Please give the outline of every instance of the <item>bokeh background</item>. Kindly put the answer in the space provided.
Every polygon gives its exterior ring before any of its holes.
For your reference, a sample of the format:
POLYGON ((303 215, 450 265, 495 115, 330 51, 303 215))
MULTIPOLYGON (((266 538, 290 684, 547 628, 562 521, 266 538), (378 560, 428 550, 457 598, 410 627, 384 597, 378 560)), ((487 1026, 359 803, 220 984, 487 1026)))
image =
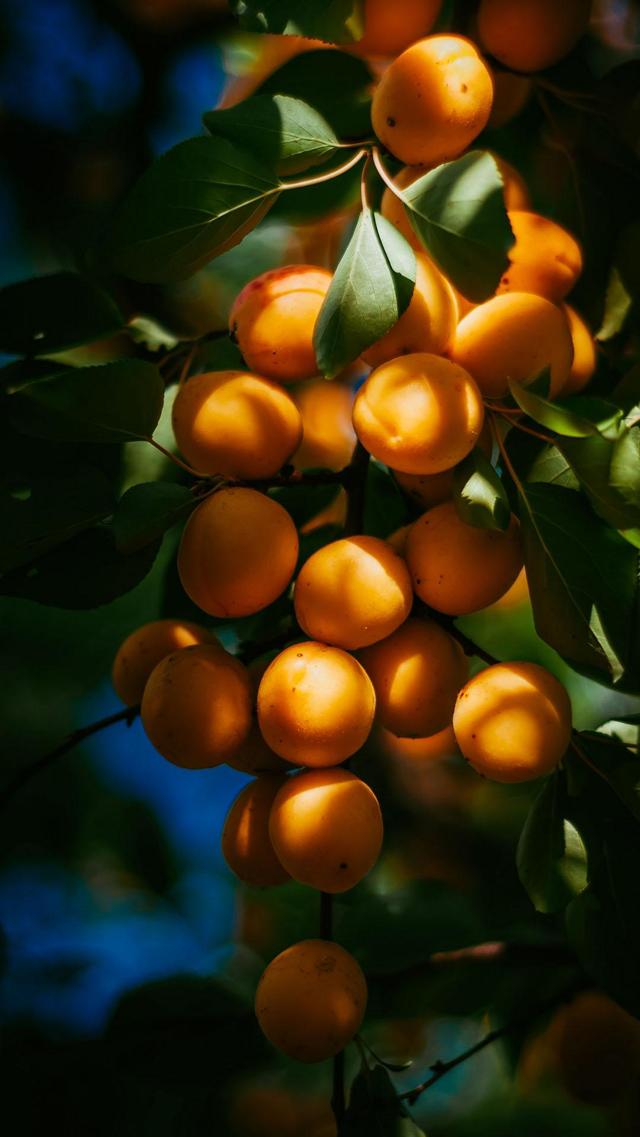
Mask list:
MULTIPOLYGON (((104 731, 42 772, 4 810, 0 824, 0 983, 4 1117, 16 1117, 22 1134, 63 1126, 68 1134, 326 1134, 327 1068, 304 1070, 275 1057, 258 1036, 250 1010, 254 985, 266 961, 291 941, 317 934, 317 898, 293 883, 265 894, 237 886, 220 855, 220 832, 228 806, 247 778, 226 767, 196 773, 177 770, 155 754, 138 722, 104 731), (270 1130, 258 1127, 267 1114, 277 1121, 270 1130)), ((4 0, 0 14, 0 284, 66 267, 87 267, 117 201, 152 158, 201 129, 200 115, 241 84, 264 48, 259 39, 239 33, 223 0, 4 0)), ((414 1085, 436 1058, 448 1058, 482 1036, 489 1001, 505 1014, 545 987, 545 966, 476 965, 450 972, 422 966, 431 953, 488 941, 545 942, 561 938, 552 918, 535 917, 515 874, 514 849, 533 791, 528 787, 493 787, 476 778, 456 756, 435 762, 375 738, 355 764, 382 796, 387 832, 385 855, 370 878, 336 903, 336 932, 372 975, 371 1016, 365 1036, 376 1051, 396 1061, 413 1058, 412 1070, 395 1075, 399 1088, 414 1085)), ((3 780, 47 752, 72 729, 119 709, 108 675, 117 645, 136 626, 161 614, 181 614, 186 604, 174 577, 175 534, 169 536, 145 582, 117 601, 96 611, 65 611, 0 597, 3 780)), ((257 232, 186 284, 166 289, 122 285, 125 308, 154 318, 180 337, 223 329, 230 301, 248 278, 278 263, 304 259, 333 266, 354 190, 349 179, 334 188, 276 208, 257 232), (324 208, 339 212, 340 224, 320 225, 324 208)), ((576 1104, 527 1073, 519 1036, 460 1067, 421 1099, 414 1116, 434 1134, 623 1133, 631 1122, 576 1104)), ((498 656, 542 661, 568 684, 578 727, 594 727, 633 708, 633 703, 571 672, 536 636, 523 582, 498 607, 464 621, 465 630, 498 656)), ((490 142, 526 175, 537 209, 576 226, 575 173, 541 107, 533 102, 514 124, 495 132, 490 142)), ((596 74, 638 54, 638 6, 601 0, 587 52, 596 74)), ((123 489, 155 473, 163 457, 135 442, 117 450, 114 473, 123 489)), ((122 340, 84 349, 89 363, 130 349, 122 340)), ((580 300, 595 326, 599 316, 597 273, 580 300)), ((600 206, 598 186, 582 186, 586 219, 600 206)))

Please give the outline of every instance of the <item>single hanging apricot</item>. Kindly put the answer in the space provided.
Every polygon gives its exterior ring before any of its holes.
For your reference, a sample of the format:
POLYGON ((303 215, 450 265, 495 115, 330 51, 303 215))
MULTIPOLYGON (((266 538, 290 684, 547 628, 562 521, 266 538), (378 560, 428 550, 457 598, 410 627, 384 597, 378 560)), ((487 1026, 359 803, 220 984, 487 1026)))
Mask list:
POLYGON ((560 61, 568 54, 587 29, 591 11, 591 0, 528 0, 481 0, 477 15, 477 23, 479 39, 486 51, 511 70, 528 73, 545 69, 560 61))
POLYGON ((362 57, 383 57, 396 56, 412 43, 428 34, 436 21, 442 4, 442 0, 397 0, 391 5, 388 0, 365 0, 363 12, 364 22, 364 35, 354 44, 344 44, 340 46, 362 57))
POLYGON ((190 621, 168 618, 150 622, 138 628, 123 641, 115 657, 112 670, 112 681, 116 693, 125 704, 133 706, 141 701, 145 686, 152 671, 160 661, 177 650, 198 644, 218 642, 214 633, 190 621))

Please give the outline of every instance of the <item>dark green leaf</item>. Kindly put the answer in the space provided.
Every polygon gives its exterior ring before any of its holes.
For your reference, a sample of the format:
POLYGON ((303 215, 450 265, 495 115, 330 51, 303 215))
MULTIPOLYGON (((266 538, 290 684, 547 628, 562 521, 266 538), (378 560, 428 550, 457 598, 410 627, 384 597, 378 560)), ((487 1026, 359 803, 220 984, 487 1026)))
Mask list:
POLYGON ((348 1110, 338 1129, 338 1137, 424 1137, 423 1131, 418 1128, 397 1095, 388 1073, 381 1064, 370 1067, 363 1065, 361 1072, 354 1080, 351 1090, 348 1110))
POLYGON ((288 512, 299 529, 328 506, 336 497, 339 491, 339 485, 329 485, 280 487, 270 490, 269 495, 279 502, 288 512))
POLYGON ((340 145, 338 138, 323 117, 310 105, 302 100, 279 94, 262 94, 245 100, 231 108, 206 112, 202 118, 212 136, 225 138, 230 142, 250 152, 283 175, 303 171, 331 157, 340 145))
MULTIPOLYGON (((634 527, 640 526, 640 469, 629 453, 618 452, 618 444, 613 444, 598 435, 587 439, 565 439, 558 442, 558 446, 571 468, 577 476, 595 512, 613 527, 626 531, 627 539, 631 539, 634 527), (633 503, 634 487, 638 487, 638 503, 633 503), (617 473, 613 473, 613 461, 618 453, 617 473)), ((623 445, 629 436, 625 435, 621 441, 623 445)))
POLYGON ((186 519, 197 502, 190 490, 184 486, 166 482, 155 482, 133 486, 122 497, 115 511, 112 524, 117 548, 120 552, 127 553, 136 551, 155 540, 176 523, 186 519))
MULTIPOLYGON (((562 486, 569 489, 579 491, 580 483, 574 474, 567 459, 557 446, 540 446, 528 467, 526 475, 527 480, 532 483, 540 482, 562 486)), ((516 430, 510 438, 510 443, 518 435, 518 442, 523 441, 516 430)))
POLYGON ((605 342, 611 339, 621 331, 631 307, 632 299, 628 292, 617 268, 614 267, 611 272, 605 299, 605 309, 602 324, 595 337, 598 341, 605 342))
POLYGON ((546 782, 531 807, 518 844, 516 861, 519 877, 537 911, 544 913, 554 913, 564 908, 570 900, 584 889, 587 883, 586 852, 580 835, 565 815, 565 793, 558 775, 553 775, 546 782))
POLYGON ((157 424, 162 408, 164 391, 161 377, 156 365, 135 359, 126 359, 98 366, 74 368, 26 385, 12 395, 9 403, 11 419, 17 429, 32 436, 63 441, 114 443, 150 437, 157 424))
POLYGON ((493 295, 508 264, 508 252, 514 240, 504 204, 503 183, 494 159, 488 152, 473 151, 454 161, 443 164, 421 177, 398 194, 408 208, 411 221, 423 244, 461 293, 470 300, 480 302, 493 295))
POLYGON ((640 428, 635 426, 618 440, 612 450, 609 474, 609 481, 612 488, 627 506, 633 507, 634 511, 639 511, 637 521, 640 525, 640 428))
POLYGON ((155 282, 171 282, 189 277, 220 253, 236 244, 262 219, 277 197, 278 181, 264 164, 225 140, 202 137, 187 140, 166 153, 146 171, 133 189, 117 216, 111 237, 113 262, 120 271, 136 280, 155 282))
POLYGON ((89 279, 72 272, 60 272, 46 277, 36 278, 10 285, 0 290, 0 349, 6 353, 42 356, 112 335, 123 327, 123 318, 112 298, 89 279))
POLYGON ((319 367, 325 376, 332 377, 385 334, 397 321, 410 302, 414 284, 416 267, 415 254, 406 241, 383 216, 366 209, 361 215, 351 240, 337 268, 315 325, 314 344, 319 367))
POLYGON ((373 458, 368 462, 363 531, 371 535, 386 538, 399 528, 410 522, 413 517, 406 498, 388 468, 373 458))
POLYGON ((226 335, 202 342, 199 346, 197 356, 198 370, 204 371, 225 370, 248 370, 237 345, 226 335))
POLYGON ((265 80, 258 90, 259 94, 282 94, 302 99, 317 110, 340 138, 359 138, 371 132, 370 113, 372 76, 364 61, 340 51, 323 49, 303 53, 290 60, 265 80))
POLYGON ((350 42, 362 35, 361 5, 358 0, 300 0, 294 5, 288 0, 231 0, 230 6, 243 28, 249 31, 289 35, 299 35, 334 42, 350 42))
POLYGON ((509 527, 511 512, 505 488, 494 467, 477 446, 455 469, 453 477, 453 499, 458 513, 462 520, 473 526, 504 531, 509 527))
POLYGON ((582 438, 598 434, 609 439, 617 438, 624 429, 622 425, 622 410, 603 400, 578 396, 562 400, 551 402, 518 383, 510 381, 509 386, 511 394, 520 408, 531 418, 562 436, 582 438))

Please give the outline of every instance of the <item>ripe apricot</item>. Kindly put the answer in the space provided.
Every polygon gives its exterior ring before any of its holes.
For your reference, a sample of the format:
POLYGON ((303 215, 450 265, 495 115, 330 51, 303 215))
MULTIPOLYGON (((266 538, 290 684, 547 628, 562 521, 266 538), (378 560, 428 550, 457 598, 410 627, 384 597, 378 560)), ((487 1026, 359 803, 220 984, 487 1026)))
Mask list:
POLYGON ((626 1092, 636 1080, 640 1071, 640 1023, 605 994, 598 991, 585 991, 577 996, 573 1002, 559 1011, 550 1025, 549 1034, 550 1047, 555 1056, 561 1081, 569 1093, 578 1100, 593 1105, 604 1106, 613 1102, 626 1092))
POLYGON ((372 869, 378 858, 382 844, 383 828, 381 810, 375 794, 360 778, 342 768, 308 770, 294 775, 279 790, 272 807, 269 824, 269 834, 278 857, 292 877, 301 883, 325 892, 340 893, 353 887, 372 869))
MULTIPOLYGON (((409 215, 401 199, 387 185, 382 196, 380 210, 382 214, 404 237, 414 250, 424 252, 423 246, 409 219, 409 215)), ((403 190, 428 171, 425 168, 406 166, 395 175, 394 183, 403 190)))
POLYGON ((381 733, 381 744, 384 752, 389 758, 409 761, 413 763, 425 763, 456 755, 459 751, 453 728, 450 724, 439 732, 425 737, 411 738, 400 737, 385 729, 381 733))
POLYGON ((292 460, 298 469, 320 467, 339 470, 349 463, 357 439, 352 424, 353 391, 348 386, 338 381, 314 380, 297 390, 294 397, 302 419, 303 429, 303 438, 292 460))
POLYGON ((191 515, 184 530, 178 554, 178 570, 184 590, 200 608, 214 616, 236 617, 255 613, 273 602, 286 588, 294 572, 298 554, 298 535, 291 517, 282 506, 265 495, 248 487, 223 488, 205 499, 191 515))
POLYGON ((508 292, 480 304, 464 317, 458 326, 450 351, 451 358, 471 374, 485 397, 498 398, 508 392, 508 379, 525 384, 530 383, 546 369, 550 369, 550 397, 557 395, 569 377, 573 354, 571 336, 566 319, 561 310, 545 298, 527 292, 508 292))
POLYGON ((257 693, 259 684, 269 663, 262 660, 255 660, 247 666, 253 697, 253 717, 250 731, 241 745, 225 758, 226 764, 232 768, 248 774, 275 773, 283 774, 291 771, 291 765, 269 747, 260 730, 257 718, 257 693))
POLYGON ((335 942, 321 940, 306 940, 287 948, 270 963, 262 975, 256 992, 255 1009, 259 1025, 271 1043, 290 1057, 306 1063, 322 1061, 341 1051, 359 1030, 366 1009, 367 989, 365 978, 355 959, 335 942))
POLYGON ((387 541, 392 548, 399 556, 404 557, 408 535, 411 525, 407 524, 397 529, 386 538, 387 541))
POLYGON ((461 520, 453 502, 444 502, 423 514, 413 525, 407 541, 406 557, 417 595, 433 609, 452 615, 463 615, 479 610, 495 602, 515 581, 523 562, 519 522, 513 514, 508 528, 505 532, 474 527, 461 520))
POLYGON ((142 722, 147 735, 154 746, 163 756, 176 765, 191 769, 212 767, 226 760, 227 754, 240 745, 248 733, 251 725, 251 691, 247 669, 217 643, 187 647, 166 657, 155 667, 145 687, 141 709, 142 722))
POLYGON ((568 321, 573 347, 573 360, 569 374, 561 392, 563 396, 578 393, 588 384, 594 373, 597 361, 596 344, 593 336, 586 323, 575 309, 565 304, 563 309, 568 321))
POLYGON ((531 95, 533 88, 532 80, 528 76, 520 75, 498 68, 493 68, 494 92, 492 108, 488 123, 489 128, 497 129, 509 122, 523 110, 531 95))
POLYGON ((191 465, 203 474, 218 474, 241 479, 266 478, 276 473, 290 458, 302 438, 302 421, 298 408, 288 394, 276 383, 242 371, 219 371, 194 376, 179 389, 172 411, 174 433, 180 451, 191 465))
POLYGON ((309 558, 299 573, 294 590, 294 603, 297 620, 307 635, 317 640, 350 650, 368 645, 391 634, 409 615, 412 601, 410 580, 406 565, 388 543, 378 538, 366 536, 356 536, 337 540, 323 547, 309 558))
POLYGON ((342 46, 360 56, 396 56, 411 44, 429 33, 438 16, 443 0, 398 0, 392 5, 386 0, 364 0, 364 34, 356 43, 342 46))
POLYGON ((399 356, 417 352, 441 353, 454 335, 458 319, 458 307, 454 292, 450 284, 425 253, 416 253, 416 280, 411 300, 407 308, 393 327, 379 340, 362 353, 362 357, 368 365, 375 368, 399 356))
POLYGON ((360 441, 373 456, 396 470, 412 474, 433 474, 452 468, 475 447, 483 425, 484 407, 481 394, 473 378, 462 366, 430 353, 414 353, 391 360, 373 371, 359 391, 354 405, 353 422, 360 441))
POLYGON ((283 883, 291 877, 279 860, 269 836, 269 816, 275 798, 286 779, 276 774, 262 774, 242 790, 232 804, 226 818, 221 839, 222 853, 229 867, 241 881, 253 887, 268 887, 283 883))
POLYGON ((506 211, 519 211, 528 210, 530 206, 530 196, 525 181, 519 172, 505 159, 492 150, 491 154, 495 161, 503 181, 503 193, 506 211))
POLYGON ((157 664, 168 655, 182 648, 205 643, 217 643, 217 637, 206 629, 192 622, 169 618, 150 622, 138 628, 125 639, 117 651, 112 668, 112 682, 117 695, 126 705, 133 706, 140 702, 149 676, 157 664))
POLYGON ((489 69, 472 41, 456 35, 434 35, 417 41, 395 59, 385 71, 374 93, 372 108, 373 128, 379 139, 396 158, 409 165, 435 165, 458 156, 486 126, 491 109, 493 94, 493 80, 489 69))
POLYGON ((515 238, 515 242, 509 251, 509 264, 497 290, 498 294, 508 292, 531 292, 555 302, 561 301, 574 286, 582 270, 582 255, 580 247, 574 237, 560 225, 536 213, 523 209, 509 209, 508 215, 515 238))
POLYGON ((453 726, 458 744, 464 756, 478 773, 498 782, 513 783, 534 779, 550 773, 562 759, 571 738, 571 706, 568 694, 562 684, 542 666, 526 662, 507 662, 490 666, 473 677, 459 693, 453 717, 453 726))
POLYGON ((313 334, 316 320, 332 279, 332 274, 327 270, 311 265, 289 265, 265 272, 247 284, 237 297, 231 309, 229 327, 248 366, 258 374, 283 383, 297 382, 319 374, 313 344, 313 334))
MULTIPOLYGON (((424 510, 432 507, 451 498, 453 490, 453 483, 454 467, 436 474, 418 475, 406 474, 396 470, 392 471, 398 484, 410 499, 424 510)), ((477 445, 487 458, 491 458, 493 446, 489 420, 486 418, 477 442, 477 445)))
POLYGON ((281 1086, 256 1084, 240 1087, 234 1092, 229 1111, 228 1120, 234 1137, 300 1137, 299 1120, 297 1102, 290 1092, 281 1086))
POLYGON ((478 36, 485 50, 508 68, 528 73, 548 68, 566 56, 587 29, 591 7, 591 0, 538 0, 481 0, 477 16, 478 36))
POLYGON ((468 676, 468 662, 460 646, 444 628, 430 619, 409 619, 389 637, 363 650, 359 657, 373 684, 376 695, 376 715, 382 725, 399 737, 423 737, 437 733, 450 723, 457 695, 468 676))

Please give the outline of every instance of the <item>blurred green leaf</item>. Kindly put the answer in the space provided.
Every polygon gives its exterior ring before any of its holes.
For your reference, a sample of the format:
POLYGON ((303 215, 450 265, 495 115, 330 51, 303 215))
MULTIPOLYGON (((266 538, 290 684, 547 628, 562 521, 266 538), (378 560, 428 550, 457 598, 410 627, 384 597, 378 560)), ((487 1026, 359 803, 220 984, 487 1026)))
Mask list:
POLYGON ((516 858, 519 877, 537 911, 547 914, 559 911, 575 896, 585 888, 587 883, 586 852, 579 833, 565 817, 565 793, 560 777, 556 774, 548 778, 532 805, 519 841, 516 858))
POLYGON ((533 420, 563 436, 581 438, 599 434, 606 438, 616 439, 624 429, 622 425, 623 412, 611 403, 592 397, 577 396, 552 402, 532 392, 521 384, 509 381, 509 389, 518 406, 533 420))
POLYGON ((375 459, 370 459, 368 465, 365 498, 364 521, 363 529, 367 534, 385 538, 412 520, 412 514, 407 499, 387 467, 375 459))
POLYGON ((505 531, 510 524, 511 512, 506 492, 503 484, 493 465, 477 446, 455 469, 453 477, 453 498, 459 517, 468 524, 481 528, 505 531))
POLYGON ((132 339, 137 343, 142 344, 149 352, 172 351, 179 343, 178 337, 153 317, 145 315, 139 315, 131 318, 127 323, 127 330, 132 339))
POLYGON ((337 484, 331 485, 279 487, 269 490, 269 496, 280 503, 291 516, 298 528, 304 525, 327 507, 336 497, 340 488, 337 484))
POLYGON ((297 35, 337 42, 351 42, 362 34, 361 6, 358 0, 301 0, 293 6, 289 0, 230 0, 230 6, 243 28, 249 31, 285 35, 297 35))
POLYGON ((333 130, 314 108, 302 100, 279 94, 262 94, 246 99, 234 107, 206 112, 203 117, 204 124, 214 137, 221 137, 251 153, 282 175, 301 172, 326 160, 335 153, 340 144, 333 130))
POLYGON ((288 61, 265 80, 258 89, 258 94, 280 94, 302 99, 318 111, 340 138, 357 138, 368 135, 371 129, 370 118, 372 75, 363 60, 340 51, 323 49, 305 52, 288 61))
POLYGON ((189 488, 173 483, 163 482, 150 482, 131 487, 119 501, 113 517, 112 526, 118 551, 124 553, 134 552, 154 541, 175 524, 187 518, 198 502, 189 488))
POLYGON ((617 268, 613 266, 610 276, 605 299, 605 308, 601 326, 594 337, 601 342, 605 342, 611 339, 622 330, 632 305, 632 299, 628 292, 617 268))
POLYGON ((6 353, 42 356, 110 336, 122 328, 124 320, 117 306, 110 296, 89 279, 72 272, 61 272, 47 276, 23 281, 0 289, 0 349, 6 353))

